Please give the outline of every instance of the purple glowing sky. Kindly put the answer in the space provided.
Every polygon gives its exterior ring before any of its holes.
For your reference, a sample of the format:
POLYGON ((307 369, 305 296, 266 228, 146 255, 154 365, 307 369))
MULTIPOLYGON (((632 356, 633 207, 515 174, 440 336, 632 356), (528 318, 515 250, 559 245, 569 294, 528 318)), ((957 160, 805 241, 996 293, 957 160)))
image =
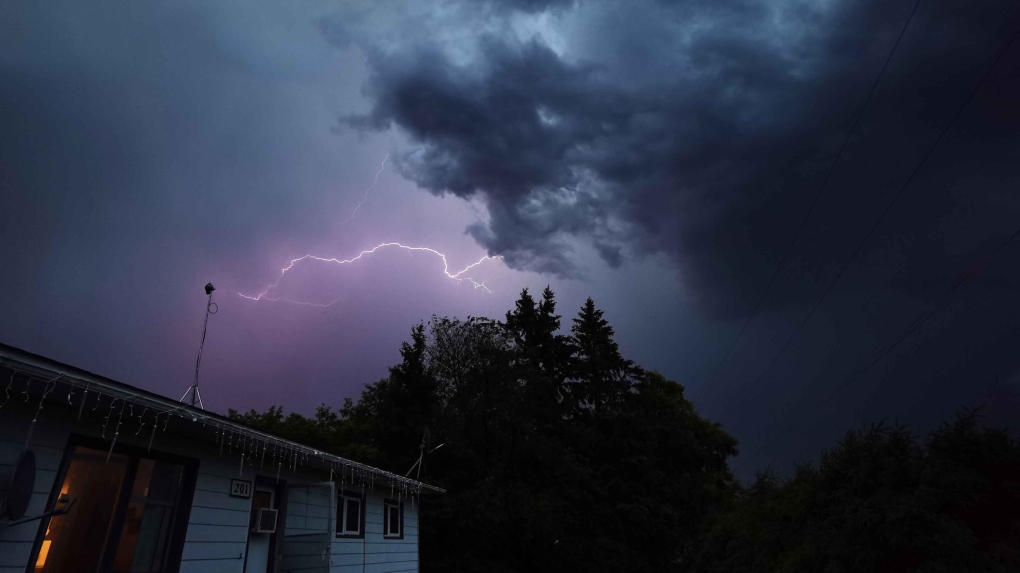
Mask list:
POLYGON ((503 317, 523 287, 553 286, 566 324, 588 295, 606 312, 625 355, 684 384, 701 410, 737 435, 757 466, 809 458, 853 424, 890 416, 926 429, 960 407, 991 399, 993 420, 1005 420, 1018 403, 1020 248, 1006 249, 973 286, 833 403, 821 408, 820 400, 869 359, 966 270, 986 259, 1020 222, 1020 118, 1016 113, 1020 44, 1014 44, 805 330, 756 387, 744 393, 770 362, 1016 30, 1020 15, 1004 0, 977 14, 962 14, 947 1, 923 3, 782 273, 718 379, 710 380, 799 225, 914 2, 876 2, 854 7, 799 1, 736 4, 538 0, 536 1, 349 2, 5 3, 0 15, 0 341, 170 396, 180 396, 190 383, 203 315, 205 282, 214 282, 220 312, 211 319, 201 375, 205 404, 219 411, 280 405, 301 412, 341 401, 386 374, 411 326, 434 315, 503 317), (450 278, 435 253, 385 247, 348 264, 302 259, 263 300, 251 301, 299 257, 349 259, 386 241, 445 254, 451 274, 491 254, 467 275, 493 292, 450 278), (789 418, 804 418, 804 427, 779 442, 768 438, 789 418), (325 308, 266 299, 280 298, 330 305, 325 308))

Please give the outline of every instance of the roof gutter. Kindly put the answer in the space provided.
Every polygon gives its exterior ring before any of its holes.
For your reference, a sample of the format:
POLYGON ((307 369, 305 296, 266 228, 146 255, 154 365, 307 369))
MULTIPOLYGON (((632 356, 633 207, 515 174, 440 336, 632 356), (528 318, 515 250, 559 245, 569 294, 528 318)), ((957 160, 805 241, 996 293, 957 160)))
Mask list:
POLYGON ((155 410, 162 409, 157 415, 167 414, 197 421, 219 428, 227 427, 265 442, 288 448, 296 453, 318 458, 325 462, 352 468, 381 477, 395 483, 405 484, 415 489, 446 493, 445 489, 434 486, 329 453, 240 424, 224 416, 193 407, 135 387, 5 345, 0 343, 0 363, 11 369, 31 376, 43 373, 52 376, 58 376, 60 383, 82 388, 101 388, 111 396, 144 404, 155 410))

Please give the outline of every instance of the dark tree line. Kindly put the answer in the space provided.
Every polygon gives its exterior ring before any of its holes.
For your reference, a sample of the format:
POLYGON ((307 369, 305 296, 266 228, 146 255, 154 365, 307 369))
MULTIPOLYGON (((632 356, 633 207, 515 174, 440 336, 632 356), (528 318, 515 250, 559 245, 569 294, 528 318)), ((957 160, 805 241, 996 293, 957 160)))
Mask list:
POLYGON ((736 454, 736 441, 718 425, 699 416, 681 386, 622 357, 611 326, 589 298, 563 334, 553 292, 547 288, 538 301, 526 289, 504 320, 437 318, 414 327, 388 377, 366 386, 356 403, 347 398, 339 410, 322 405, 311 419, 279 409, 230 415, 249 425, 404 474, 418 461, 423 436, 435 449, 411 475, 448 489, 447 495, 426 497, 421 514, 421 563, 423 571, 508 572, 551 571, 627 572, 704 571, 1015 571, 1020 534, 1020 449, 1004 433, 978 430, 971 415, 937 432, 926 446, 918 446, 903 428, 852 432, 814 468, 805 466, 786 482, 764 473, 751 486, 742 486, 732 477, 726 460, 736 454))

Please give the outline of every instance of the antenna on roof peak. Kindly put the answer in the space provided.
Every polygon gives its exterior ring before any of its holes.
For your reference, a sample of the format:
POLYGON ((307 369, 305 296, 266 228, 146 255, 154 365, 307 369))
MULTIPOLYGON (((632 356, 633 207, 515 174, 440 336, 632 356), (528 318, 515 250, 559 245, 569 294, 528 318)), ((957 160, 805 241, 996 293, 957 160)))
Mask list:
POLYGON ((190 394, 190 405, 199 407, 204 410, 204 405, 200 393, 198 384, 200 365, 206 337, 209 316, 218 312, 218 305, 212 301, 212 294, 215 289, 211 282, 204 286, 208 299, 204 323, 198 356, 196 361, 195 376, 193 384, 187 390, 180 400, 180 402, 186 402, 190 394))

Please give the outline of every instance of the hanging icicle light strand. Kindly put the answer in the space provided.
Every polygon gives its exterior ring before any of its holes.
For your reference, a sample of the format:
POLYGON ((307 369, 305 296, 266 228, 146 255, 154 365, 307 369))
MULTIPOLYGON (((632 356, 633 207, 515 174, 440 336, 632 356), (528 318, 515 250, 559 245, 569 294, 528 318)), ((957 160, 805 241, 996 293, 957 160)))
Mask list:
MULTIPOLYGON (((416 491, 422 488, 445 493, 443 488, 421 484, 415 480, 350 460, 240 425, 211 412, 199 410, 158 395, 151 394, 85 373, 64 372, 40 363, 37 359, 12 355, 0 349, 0 364, 12 371, 0 399, 0 408, 8 407, 19 375, 25 377, 23 393, 27 402, 36 394, 40 398, 32 419, 38 420, 50 394, 66 384, 67 407, 77 409, 77 421, 82 421, 89 399, 95 399, 89 411, 96 414, 102 406, 106 408, 99 433, 103 439, 112 439, 110 452, 119 441, 119 432, 126 412, 129 419, 137 418, 138 426, 131 436, 140 436, 145 429, 149 431, 147 452, 151 450, 162 417, 162 432, 167 433, 171 415, 214 427, 213 444, 219 443, 222 456, 223 443, 227 442, 228 453, 232 454, 235 441, 240 451, 240 466, 243 473, 244 457, 254 467, 253 455, 259 456, 260 467, 264 467, 269 445, 273 446, 272 463, 276 465, 278 477, 285 463, 294 472, 311 462, 329 467, 332 475, 339 471, 341 487, 353 486, 360 482, 362 489, 373 489, 376 476, 416 491), (136 404, 143 409, 135 415, 136 404)), ((32 438, 35 426, 30 426, 26 443, 32 438)))

